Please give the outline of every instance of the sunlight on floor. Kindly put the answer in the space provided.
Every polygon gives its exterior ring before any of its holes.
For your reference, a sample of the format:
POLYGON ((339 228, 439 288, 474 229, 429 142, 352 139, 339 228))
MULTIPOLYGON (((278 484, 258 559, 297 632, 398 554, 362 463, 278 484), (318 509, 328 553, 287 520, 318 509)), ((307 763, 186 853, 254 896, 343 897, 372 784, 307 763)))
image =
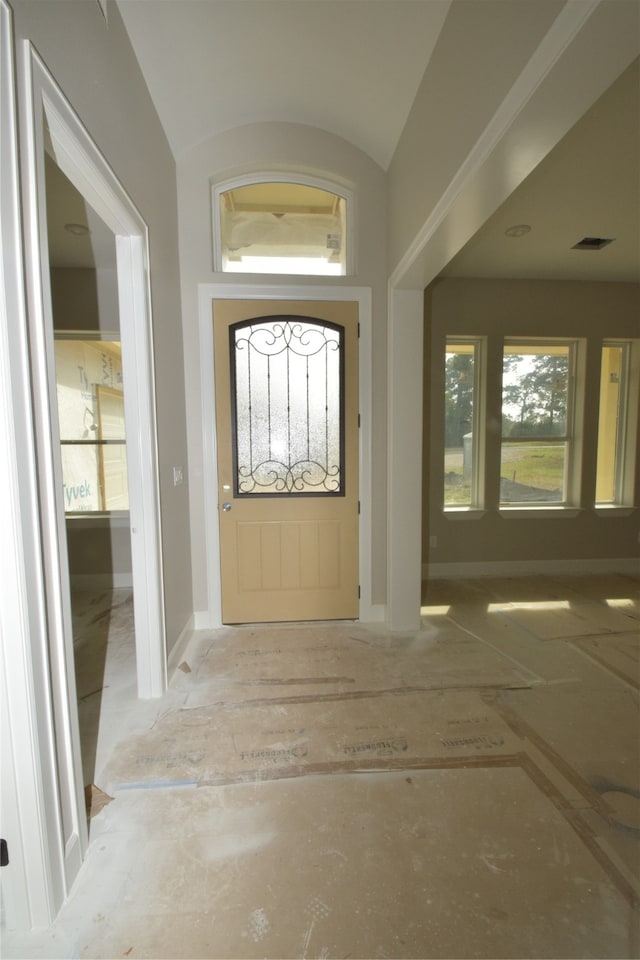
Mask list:
POLYGON ((629 614, 636 609, 636 605, 633 600, 626 598, 617 598, 613 599, 609 598, 604 601, 608 607, 622 610, 624 612, 629 614))
POLYGON ((569 601, 549 600, 543 600, 539 601, 529 601, 523 602, 511 601, 507 604, 501 603, 490 603, 488 606, 488 612, 502 612, 507 608, 513 610, 537 610, 541 611, 562 610, 567 610, 571 609, 571 604, 569 601))

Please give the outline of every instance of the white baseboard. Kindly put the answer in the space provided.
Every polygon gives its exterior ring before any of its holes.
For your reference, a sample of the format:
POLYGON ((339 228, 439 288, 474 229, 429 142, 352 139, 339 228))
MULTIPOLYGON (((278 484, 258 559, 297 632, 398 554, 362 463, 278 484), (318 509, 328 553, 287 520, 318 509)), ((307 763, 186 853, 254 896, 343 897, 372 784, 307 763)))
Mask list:
POLYGON ((195 615, 192 614, 182 629, 177 639, 169 653, 167 666, 169 683, 178 667, 182 661, 184 653, 194 631, 195 615))
POLYGON ((606 559, 547 560, 444 563, 431 563, 422 565, 422 575, 424 580, 441 579, 469 579, 492 576, 497 577, 518 577, 548 575, 596 575, 617 574, 635 576, 640 576, 640 561, 632 558, 606 559))
POLYGON ((360 614, 360 622, 369 623, 380 623, 385 622, 386 614, 386 605, 382 604, 371 604, 369 607, 361 609, 360 614))
POLYGON ((222 623, 216 623, 208 611, 196 611, 194 614, 194 627, 193 629, 197 631, 202 630, 216 629, 221 627, 222 623))
POLYGON ((127 588, 133 588, 132 573, 95 574, 70 574, 70 584, 72 589, 83 590, 103 590, 127 588))
MULTIPOLYGON (((386 615, 386 606, 382 604, 373 604, 368 607, 361 610, 360 622, 371 623, 384 622, 386 615)), ((194 630, 201 630, 218 629, 225 625, 219 623, 214 623, 210 615, 207 611, 197 611, 194 615, 194 630)))

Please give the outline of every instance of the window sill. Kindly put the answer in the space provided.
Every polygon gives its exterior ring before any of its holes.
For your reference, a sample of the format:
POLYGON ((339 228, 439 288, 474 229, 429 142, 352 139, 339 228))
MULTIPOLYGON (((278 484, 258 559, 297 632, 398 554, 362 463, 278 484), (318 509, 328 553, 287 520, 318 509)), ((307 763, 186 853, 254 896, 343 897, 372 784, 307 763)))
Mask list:
POLYGON ((636 511, 637 507, 616 504, 608 505, 600 504, 595 506, 594 511, 597 516, 606 517, 626 517, 630 516, 636 511))
POLYGON ((452 519, 454 520, 461 519, 476 520, 481 518, 486 515, 487 511, 483 509, 468 507, 447 507, 443 509, 444 516, 448 519, 452 519))
POLYGON ((75 527, 91 528, 110 527, 129 527, 130 519, 128 511, 111 511, 109 512, 87 512, 69 513, 65 514, 65 518, 66 522, 71 524, 75 527))
POLYGON ((547 518, 560 519, 558 518, 568 519, 577 517, 581 512, 580 508, 560 505, 553 507, 548 505, 537 507, 520 505, 512 507, 501 506, 498 514, 506 519, 547 518))

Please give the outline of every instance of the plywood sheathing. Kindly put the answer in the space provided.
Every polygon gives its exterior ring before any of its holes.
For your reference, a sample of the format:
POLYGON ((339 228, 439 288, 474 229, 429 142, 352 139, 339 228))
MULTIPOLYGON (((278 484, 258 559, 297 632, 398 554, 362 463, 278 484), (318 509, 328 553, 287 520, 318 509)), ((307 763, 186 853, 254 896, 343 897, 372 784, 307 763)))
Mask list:
POLYGON ((172 780, 223 783, 266 775, 270 778, 321 769, 327 772, 371 767, 372 762, 395 760, 406 763, 417 758, 436 758, 472 754, 511 753, 518 749, 517 741, 502 720, 482 701, 476 691, 526 687, 539 681, 536 675, 440 617, 413 636, 394 637, 352 624, 295 625, 276 629, 237 628, 224 631, 212 640, 203 640, 191 660, 191 673, 178 679, 184 695, 183 711, 159 721, 153 730, 122 745, 107 772, 120 783, 172 780))
POLYGON ((570 578, 492 579, 429 586, 422 631, 397 637, 357 623, 235 628, 195 635, 184 656, 191 672, 177 671, 168 695, 145 724, 136 713, 122 722, 123 735, 96 781, 115 798, 91 823, 93 869, 102 884, 101 920, 72 949, 75 956, 252 957, 637 956, 639 940, 640 858, 637 656, 639 606, 636 580, 613 577, 588 581, 570 578))
POLYGON ((637 634, 624 633, 620 635, 610 634, 603 637, 589 637, 577 638, 572 641, 574 646, 609 671, 618 678, 626 682, 636 690, 640 689, 639 651, 640 639, 637 634))
POLYGON ((604 869, 552 801, 521 767, 483 767, 309 778, 195 790, 135 791, 119 796, 119 820, 110 817, 117 804, 107 807, 96 841, 102 849, 103 884, 121 860, 123 847, 136 835, 139 854, 117 885, 106 882, 107 902, 99 923, 93 925, 90 952, 80 954, 93 957, 131 956, 208 958, 393 957, 632 957, 634 949, 629 907, 604 869))
POLYGON ((160 721, 151 732, 122 744, 107 771, 109 781, 119 786, 157 780, 217 784, 260 781, 314 773, 337 773, 351 770, 407 768, 457 757, 515 754, 521 749, 521 740, 478 695, 439 692, 421 695, 327 702, 248 704, 243 710, 221 707, 190 709, 160 721))
POLYGON ((320 626, 295 625, 272 629, 235 628, 224 632, 213 640, 200 662, 185 706, 189 708, 208 704, 225 705, 277 701, 290 703, 368 697, 446 689, 527 686, 540 678, 490 648, 478 638, 459 630, 444 618, 435 618, 419 632, 408 636, 394 636, 346 624, 328 624, 320 626))

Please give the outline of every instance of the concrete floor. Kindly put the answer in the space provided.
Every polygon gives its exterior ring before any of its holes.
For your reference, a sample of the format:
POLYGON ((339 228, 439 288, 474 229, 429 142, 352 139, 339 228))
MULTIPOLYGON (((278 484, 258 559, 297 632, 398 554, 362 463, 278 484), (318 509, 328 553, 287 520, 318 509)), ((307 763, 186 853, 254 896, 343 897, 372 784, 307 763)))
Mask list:
POLYGON ((434 582, 425 590, 422 629, 413 635, 390 635, 379 625, 323 623, 231 628, 194 634, 165 698, 143 703, 136 701, 130 594, 77 597, 75 621, 78 687, 86 783, 95 784, 88 855, 71 896, 51 930, 26 937, 3 936, 3 957, 304 958, 638 957, 640 949, 639 643, 640 583, 626 576, 434 582))

